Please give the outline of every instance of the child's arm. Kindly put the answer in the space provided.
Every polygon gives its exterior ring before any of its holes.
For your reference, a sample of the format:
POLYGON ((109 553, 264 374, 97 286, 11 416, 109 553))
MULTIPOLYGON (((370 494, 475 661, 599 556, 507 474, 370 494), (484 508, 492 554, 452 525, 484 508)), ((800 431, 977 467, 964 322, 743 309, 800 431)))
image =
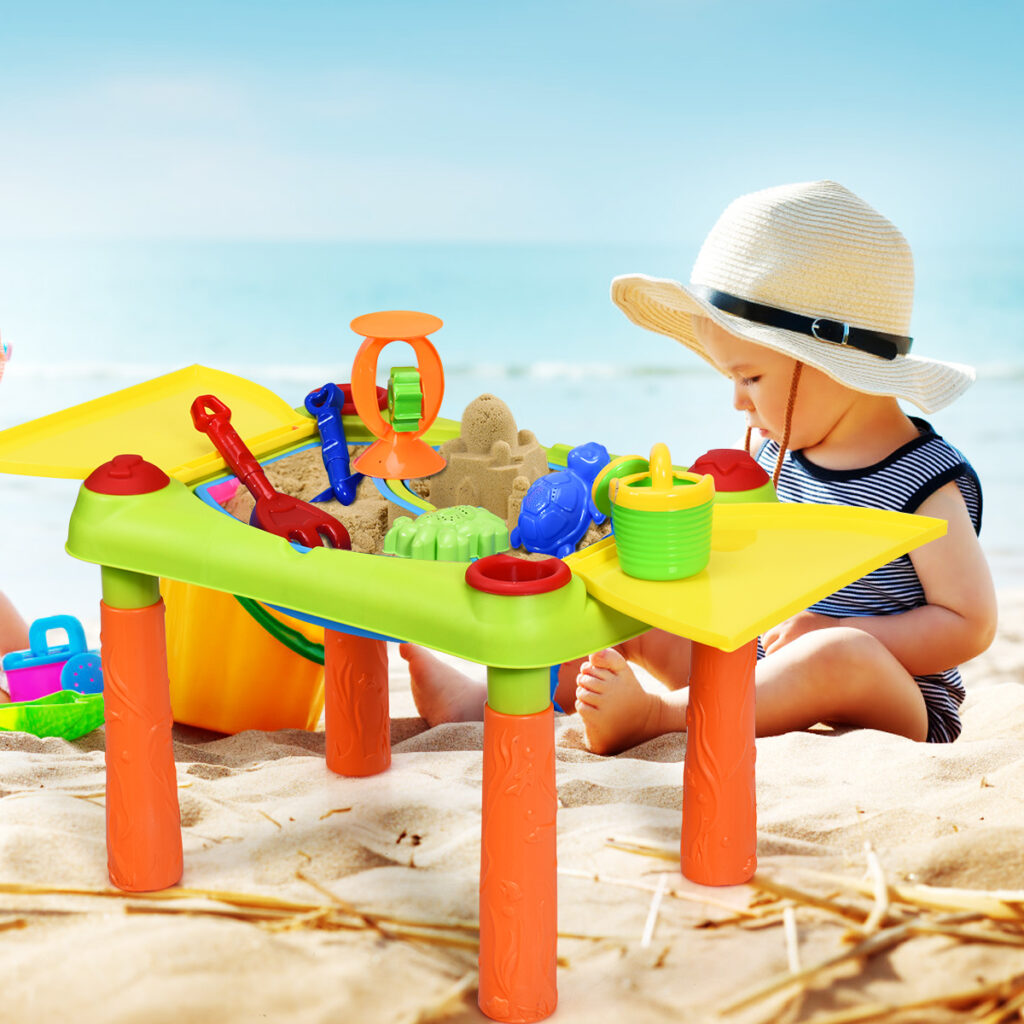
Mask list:
POLYGON ((995 636, 997 609, 995 594, 990 572, 959 489, 953 481, 936 491, 915 512, 948 521, 948 534, 913 551, 910 555, 925 593, 927 605, 898 614, 836 619, 804 612, 764 635, 765 650, 769 653, 810 630, 839 625, 860 629, 873 635, 891 651, 912 676, 938 673, 969 660, 988 648, 995 636))
POLYGON ((30 645, 27 625, 24 619, 4 593, 0 591, 0 655, 28 649, 30 645))
POLYGON ((934 493, 916 510, 917 514, 945 519, 949 525, 946 536, 913 551, 910 556, 922 585, 928 605, 899 615, 871 618, 866 628, 886 645, 913 676, 940 672, 969 660, 986 650, 994 639, 997 621, 997 603, 990 571, 957 484, 951 482, 934 493))

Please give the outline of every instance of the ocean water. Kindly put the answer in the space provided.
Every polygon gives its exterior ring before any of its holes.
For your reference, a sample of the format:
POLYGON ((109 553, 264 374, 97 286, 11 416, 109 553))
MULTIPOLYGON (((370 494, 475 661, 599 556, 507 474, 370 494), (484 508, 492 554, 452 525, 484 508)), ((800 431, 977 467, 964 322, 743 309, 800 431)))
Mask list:
MULTIPOLYGON (((491 391, 508 402, 518 422, 545 443, 599 440, 615 453, 646 453, 655 441, 667 441, 677 462, 690 460, 709 448, 731 444, 743 433, 742 417, 732 409, 730 385, 679 344, 631 325, 607 297, 610 279, 632 271, 686 280, 699 240, 676 246, 202 242, 0 243, 0 331, 15 353, 0 388, 0 429, 196 362, 249 377, 298 406, 308 390, 328 380, 347 381, 360 339, 347 326, 354 316, 380 309, 420 309, 446 321, 433 338, 445 367, 444 415, 457 419, 472 397, 491 391)), ((918 282, 913 329, 916 352, 976 366, 979 380, 955 405, 931 417, 934 426, 972 459, 986 490, 982 540, 999 587, 1024 586, 1024 539, 1019 528, 1024 486, 1016 460, 1014 416, 1024 401, 1024 244, 973 252, 957 247, 916 253, 918 282)), ((0 486, 0 585, 30 617, 66 611, 92 620, 98 593, 98 571, 63 554, 66 526, 79 482, 1 476, 0 486)), ((409 347, 396 342, 381 354, 378 380, 413 357, 409 347)))

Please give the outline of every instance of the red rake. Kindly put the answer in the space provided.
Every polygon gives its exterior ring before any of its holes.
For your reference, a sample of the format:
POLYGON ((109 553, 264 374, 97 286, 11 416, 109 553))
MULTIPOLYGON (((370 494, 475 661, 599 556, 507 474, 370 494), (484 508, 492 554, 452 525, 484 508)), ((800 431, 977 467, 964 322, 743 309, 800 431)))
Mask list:
POLYGON ((252 453, 230 423, 231 410, 215 396, 205 395, 196 398, 191 407, 191 416, 196 429, 207 435, 238 478, 256 499, 250 521, 251 525, 311 548, 319 546, 351 549, 349 533, 341 522, 309 503, 275 490, 252 453))

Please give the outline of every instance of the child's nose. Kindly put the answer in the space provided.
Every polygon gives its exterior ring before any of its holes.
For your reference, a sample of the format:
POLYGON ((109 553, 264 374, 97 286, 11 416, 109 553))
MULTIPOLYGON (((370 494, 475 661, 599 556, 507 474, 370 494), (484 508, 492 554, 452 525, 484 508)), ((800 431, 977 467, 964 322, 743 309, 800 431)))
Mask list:
POLYGON ((753 408, 752 404, 747 393, 747 390, 741 382, 737 380, 734 384, 733 406, 738 411, 747 411, 753 408))

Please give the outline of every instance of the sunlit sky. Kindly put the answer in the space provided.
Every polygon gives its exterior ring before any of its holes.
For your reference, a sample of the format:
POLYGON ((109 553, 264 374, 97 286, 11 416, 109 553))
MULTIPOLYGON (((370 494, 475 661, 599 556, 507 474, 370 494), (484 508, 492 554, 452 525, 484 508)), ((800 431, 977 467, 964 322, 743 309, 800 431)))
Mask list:
POLYGON ((896 221, 914 241, 1016 241, 1024 228, 1024 75, 1019 50, 1024 29, 1024 4, 883 0, 631 0, 624 2, 365 0, 203 0, 22 3, 0 0, 0 233, 7 237, 269 238, 572 241, 675 241, 681 234, 702 235, 730 198, 767 185, 826 177, 840 180, 896 221))

